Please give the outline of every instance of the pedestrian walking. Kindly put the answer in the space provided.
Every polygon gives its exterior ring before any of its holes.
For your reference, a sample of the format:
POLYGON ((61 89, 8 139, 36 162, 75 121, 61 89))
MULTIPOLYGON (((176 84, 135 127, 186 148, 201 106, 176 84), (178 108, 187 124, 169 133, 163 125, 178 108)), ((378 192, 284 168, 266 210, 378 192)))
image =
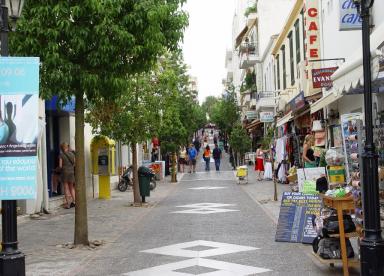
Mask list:
POLYGON ((63 143, 60 145, 61 151, 59 159, 59 163, 61 183, 63 184, 66 202, 66 206, 64 208, 68 209, 74 207, 75 207, 75 190, 74 186, 75 180, 75 170, 74 172, 75 164, 75 155, 69 150, 69 146, 67 143, 63 143))
POLYGON ((261 181, 263 177, 264 169, 264 152, 261 147, 259 144, 256 153, 256 161, 255 168, 258 182, 259 181, 261 181))
POLYGON ((217 143, 216 142, 215 147, 213 151, 213 159, 214 157, 216 171, 219 171, 220 169, 221 158, 222 152, 220 148, 219 148, 217 143))
POLYGON ((206 164, 205 169, 206 171, 210 171, 210 161, 211 151, 209 146, 208 144, 205 148, 203 155, 203 158, 206 164))
POLYGON ((187 152, 185 147, 183 146, 180 151, 179 159, 180 169, 181 172, 184 173, 185 166, 187 158, 187 152))
POLYGON ((188 150, 188 156, 190 168, 189 173, 196 172, 196 165, 197 151, 194 145, 192 144, 190 144, 190 146, 188 150))

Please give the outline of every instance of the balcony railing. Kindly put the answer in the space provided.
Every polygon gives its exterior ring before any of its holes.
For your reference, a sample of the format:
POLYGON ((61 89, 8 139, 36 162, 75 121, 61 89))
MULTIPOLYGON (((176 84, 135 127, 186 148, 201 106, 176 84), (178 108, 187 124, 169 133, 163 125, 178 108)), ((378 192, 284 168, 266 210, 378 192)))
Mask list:
POLYGON ((272 98, 276 97, 275 96, 275 93, 273 92, 261 92, 257 94, 257 99, 272 98))
POLYGON ((240 48, 239 49, 241 54, 257 55, 258 51, 257 43, 249 42, 244 42, 240 44, 240 48))

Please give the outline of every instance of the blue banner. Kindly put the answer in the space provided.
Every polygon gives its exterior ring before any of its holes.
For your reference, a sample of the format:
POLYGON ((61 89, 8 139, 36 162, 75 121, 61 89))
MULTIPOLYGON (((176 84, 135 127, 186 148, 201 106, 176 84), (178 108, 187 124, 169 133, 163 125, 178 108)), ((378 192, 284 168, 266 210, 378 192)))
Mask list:
POLYGON ((0 60, 0 200, 32 199, 36 199, 37 163, 38 122, 39 80, 39 58, 9 57, 1 57, 0 60))

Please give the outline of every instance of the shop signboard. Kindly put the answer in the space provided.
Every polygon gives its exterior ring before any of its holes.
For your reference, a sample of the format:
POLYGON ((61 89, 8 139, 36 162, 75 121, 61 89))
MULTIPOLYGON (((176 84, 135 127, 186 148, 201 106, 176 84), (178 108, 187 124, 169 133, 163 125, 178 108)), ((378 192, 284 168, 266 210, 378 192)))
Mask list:
POLYGON ((320 28, 319 19, 321 11, 319 9, 319 0, 306 0, 305 3, 305 10, 304 14, 305 20, 304 19, 306 36, 305 42, 306 56, 308 59, 321 59, 320 52, 320 40, 321 42, 320 33, 320 28))
POLYGON ((356 5, 355 5, 353 0, 339 0, 340 15, 339 22, 339 30, 341 31, 356 30, 360 30, 362 27, 362 20, 360 16, 357 11, 356 5))
POLYGON ((75 96, 73 96, 68 100, 64 103, 63 101, 59 100, 58 96, 54 95, 50 100, 45 101, 45 106, 46 110, 51 111, 61 111, 70 113, 74 113, 75 111, 75 100, 76 100, 75 96))
POLYGON ((39 79, 39 58, 29 57, 25 58, 19 57, 2 57, 0 60, 0 166, 0 200, 36 199, 36 195, 37 167, 38 163, 37 154, 37 145, 39 133, 38 121, 39 79))
POLYGON ((257 117, 257 112, 253 110, 251 111, 247 111, 246 113, 247 119, 254 120, 252 119, 257 119, 258 115, 257 117))
POLYGON ((332 74, 339 68, 337 67, 330 67, 328 68, 312 69, 312 76, 313 88, 323 88, 332 87, 333 83, 331 79, 332 74))
POLYGON ((305 102, 304 91, 301 91, 298 95, 293 98, 289 103, 291 111, 293 112, 298 110, 304 107, 305 106, 305 102))
POLYGON ((260 121, 263 123, 270 123, 274 121, 274 112, 272 111, 268 111, 270 112, 260 112, 260 121))
POLYGON ((292 192, 284 192, 282 196, 281 205, 278 223, 276 232, 275 241, 280 242, 305 243, 312 243, 317 235, 312 223, 312 219, 314 215, 319 215, 322 205, 322 201, 319 195, 306 195, 302 193, 292 192))

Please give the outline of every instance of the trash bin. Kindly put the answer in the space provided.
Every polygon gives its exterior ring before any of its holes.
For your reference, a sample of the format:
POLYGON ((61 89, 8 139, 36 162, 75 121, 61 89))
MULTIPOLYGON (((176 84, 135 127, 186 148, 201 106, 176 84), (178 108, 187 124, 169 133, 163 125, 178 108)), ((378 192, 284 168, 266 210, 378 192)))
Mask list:
POLYGON ((154 175, 151 169, 147 167, 143 166, 140 166, 138 170, 139 187, 141 198, 142 196, 142 202, 145 202, 145 197, 150 196, 150 183, 151 179, 154 175))

